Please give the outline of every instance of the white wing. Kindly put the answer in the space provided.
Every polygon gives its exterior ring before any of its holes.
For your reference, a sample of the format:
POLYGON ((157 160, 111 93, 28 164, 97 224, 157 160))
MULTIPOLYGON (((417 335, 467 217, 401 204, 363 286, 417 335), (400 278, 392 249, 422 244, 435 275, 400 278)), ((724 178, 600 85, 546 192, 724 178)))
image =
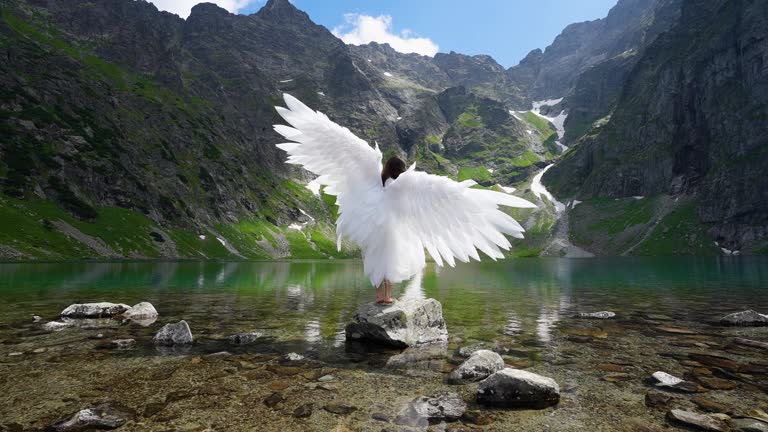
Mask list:
POLYGON ((374 210, 383 193, 381 182, 381 164, 382 154, 377 145, 375 149, 344 127, 339 126, 322 113, 314 111, 292 96, 285 94, 284 98, 287 108, 276 107, 277 112, 293 127, 282 125, 274 125, 274 130, 292 142, 276 145, 289 154, 288 163, 297 164, 319 176, 316 181, 325 186, 325 192, 336 197, 340 216, 337 222, 337 234, 340 246, 342 234, 361 244, 359 236, 350 235, 354 227, 350 225, 350 221, 367 219, 367 213, 374 210))
POLYGON ((506 250, 511 246, 504 233, 522 239, 524 230, 516 220, 499 209, 500 205, 522 208, 536 208, 534 204, 521 198, 495 191, 470 188, 477 183, 471 180, 457 182, 445 177, 415 171, 413 166, 385 188, 386 201, 393 217, 415 237, 412 241, 418 241, 429 253, 438 265, 442 265, 444 259, 451 266, 455 265, 454 258, 466 263, 471 258, 480 261, 477 248, 493 259, 504 257, 499 248, 506 250))

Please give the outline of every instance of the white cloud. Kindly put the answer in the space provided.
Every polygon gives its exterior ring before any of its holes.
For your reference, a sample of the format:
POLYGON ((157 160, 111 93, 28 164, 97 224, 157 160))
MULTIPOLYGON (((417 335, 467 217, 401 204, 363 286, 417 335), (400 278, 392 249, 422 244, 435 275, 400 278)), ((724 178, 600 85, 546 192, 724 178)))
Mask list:
POLYGON ((152 3, 159 9, 165 11, 179 15, 182 18, 186 19, 189 15, 193 6, 199 3, 206 2, 214 3, 232 13, 236 13, 240 9, 254 1, 252 0, 148 0, 152 3))
POLYGON ((392 17, 388 15, 382 15, 377 17, 361 14, 352 13, 344 15, 346 23, 333 29, 333 34, 349 45, 363 45, 371 42, 386 43, 397 51, 405 53, 416 53, 428 56, 434 56, 439 50, 438 45, 428 38, 422 37, 415 37, 412 30, 406 29, 397 34, 392 32, 392 17))

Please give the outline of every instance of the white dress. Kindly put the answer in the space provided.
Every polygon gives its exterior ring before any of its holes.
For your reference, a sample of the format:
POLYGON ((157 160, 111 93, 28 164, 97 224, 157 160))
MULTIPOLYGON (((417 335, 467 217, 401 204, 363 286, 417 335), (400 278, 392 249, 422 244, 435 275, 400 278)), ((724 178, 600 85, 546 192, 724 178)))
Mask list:
POLYGON ((478 249, 493 259, 503 258, 500 248, 509 251, 510 244, 504 233, 522 239, 523 228, 517 221, 499 209, 499 205, 532 209, 535 205, 521 198, 497 191, 470 188, 477 183, 471 180, 457 182, 445 177, 415 171, 415 164, 395 179, 389 179, 384 187, 381 182, 382 154, 378 147, 373 148, 345 128, 331 121, 323 114, 312 110, 292 96, 284 94, 286 108, 276 106, 277 112, 292 126, 274 125, 275 130, 290 142, 276 145, 290 154, 287 163, 298 164, 318 175, 317 182, 325 186, 325 193, 336 196, 339 213, 336 228, 339 248, 343 237, 355 242, 362 250, 365 272, 373 285, 378 286, 385 279, 394 283, 409 279, 425 267, 425 249, 437 264, 454 266, 456 259, 467 263, 470 258, 480 261, 478 249))

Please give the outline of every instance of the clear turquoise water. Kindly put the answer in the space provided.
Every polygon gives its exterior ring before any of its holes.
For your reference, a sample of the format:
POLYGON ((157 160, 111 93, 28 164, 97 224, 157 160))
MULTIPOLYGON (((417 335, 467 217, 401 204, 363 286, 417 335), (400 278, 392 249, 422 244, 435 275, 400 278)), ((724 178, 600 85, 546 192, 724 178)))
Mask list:
MULTIPOLYGON (((64 307, 75 302, 108 301, 132 304, 141 301, 153 302, 163 321, 183 318, 204 335, 220 335, 242 331, 265 329, 279 340, 295 342, 308 348, 318 344, 339 344, 343 326, 359 304, 373 299, 374 292, 365 279, 360 261, 333 261, 281 262, 134 262, 8 263, 0 264, 0 323, 12 326, 36 314, 52 321, 64 307)), ((659 313, 699 321, 713 320, 734 309, 751 308, 768 311, 768 259, 761 257, 704 257, 665 258, 607 258, 585 259, 533 258, 466 264, 453 268, 437 268, 430 264, 422 277, 396 288, 397 295, 433 297, 441 301, 451 334, 470 340, 491 340, 504 335, 526 335, 540 342, 548 342, 550 330, 564 317, 579 311, 613 310, 625 316, 635 313, 659 313)))

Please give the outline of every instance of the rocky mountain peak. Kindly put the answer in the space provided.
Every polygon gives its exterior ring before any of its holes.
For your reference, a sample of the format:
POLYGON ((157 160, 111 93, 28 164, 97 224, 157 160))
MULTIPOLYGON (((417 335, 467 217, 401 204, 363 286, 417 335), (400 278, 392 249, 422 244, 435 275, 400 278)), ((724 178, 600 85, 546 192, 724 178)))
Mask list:
POLYGON ((257 15, 262 18, 279 23, 286 23, 315 25, 306 13, 298 9, 288 0, 269 0, 263 8, 258 11, 257 15))
POLYGON ((199 3, 191 9, 190 17, 196 16, 211 15, 229 15, 229 12, 226 10, 213 3, 199 3))

